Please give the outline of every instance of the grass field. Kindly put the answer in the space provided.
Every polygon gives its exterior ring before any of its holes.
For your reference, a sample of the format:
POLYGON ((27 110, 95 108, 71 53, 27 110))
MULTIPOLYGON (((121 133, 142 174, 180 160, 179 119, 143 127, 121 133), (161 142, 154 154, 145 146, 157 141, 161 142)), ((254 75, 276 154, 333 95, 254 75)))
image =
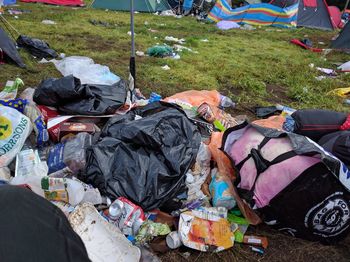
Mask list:
MULTIPOLYGON (((248 109, 258 105, 270 105, 278 102, 297 108, 326 108, 347 112, 349 107, 343 106, 341 99, 327 94, 331 89, 350 86, 350 75, 341 75, 336 78, 319 81, 314 78, 320 74, 316 70, 309 67, 310 62, 319 67, 336 68, 335 63, 350 61, 350 55, 333 52, 327 55, 313 53, 290 44, 289 39, 309 37, 316 46, 326 48, 336 33, 303 29, 290 30, 264 27, 251 31, 240 30, 220 31, 212 24, 199 23, 192 17, 178 18, 157 16, 152 14, 136 14, 136 50, 143 51, 158 43, 164 43, 164 36, 172 36, 186 39, 186 46, 199 53, 181 52, 181 60, 164 59, 148 57, 137 57, 137 85, 146 96, 153 91, 166 96, 188 89, 216 89, 231 97, 239 104, 238 110, 246 113, 248 109), (172 69, 165 71, 160 68, 166 64, 172 69), (149 29, 158 30, 153 33, 149 29), (321 46, 320 41, 326 44, 321 46)), ((89 56, 99 63, 109 66, 112 71, 123 78, 127 78, 130 52, 129 19, 128 13, 82 8, 67 8, 36 4, 26 4, 20 3, 19 9, 31 10, 31 13, 18 15, 18 20, 8 14, 3 15, 20 33, 47 41, 52 48, 69 56, 74 55, 89 56), (96 26, 89 23, 90 19, 108 22, 111 27, 96 26), (56 25, 45 25, 40 22, 45 19, 55 20, 56 25)), ((325 246, 282 235, 277 232, 262 226, 249 229, 254 233, 269 236, 270 244, 265 255, 261 256, 251 252, 248 247, 236 245, 233 249, 217 254, 208 254, 192 251, 189 261, 350 261, 350 242, 349 238, 335 246, 325 246)), ((0 66, 0 86, 4 86, 6 80, 21 77, 27 86, 36 87, 42 79, 61 76, 52 64, 39 64, 25 52, 20 52, 29 68, 25 70, 9 64, 0 66)), ((161 256, 164 261, 186 261, 182 254, 188 250, 179 249, 161 256)))

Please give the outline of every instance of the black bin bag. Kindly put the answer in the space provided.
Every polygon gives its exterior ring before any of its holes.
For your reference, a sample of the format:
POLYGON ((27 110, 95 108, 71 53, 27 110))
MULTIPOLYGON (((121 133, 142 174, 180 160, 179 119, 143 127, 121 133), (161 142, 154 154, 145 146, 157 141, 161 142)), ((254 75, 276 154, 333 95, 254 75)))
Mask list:
POLYGON ((104 127, 97 143, 87 150, 87 170, 82 179, 86 182, 96 187, 105 195, 114 199, 120 196, 126 197, 142 207, 145 211, 160 207, 179 194, 186 191, 185 182, 185 174, 194 163, 200 144, 201 138, 196 126, 188 119, 183 111, 177 106, 161 102, 155 102, 143 107, 137 108, 122 116, 116 116, 110 119, 104 127))
POLYGON ((33 99, 37 104, 57 107, 62 112, 66 114, 79 115, 103 115, 114 114, 117 109, 124 105, 127 95, 127 84, 123 79, 112 85, 106 85, 86 84, 82 85, 79 79, 70 75, 58 79, 52 78, 46 79, 41 82, 34 93, 33 99))

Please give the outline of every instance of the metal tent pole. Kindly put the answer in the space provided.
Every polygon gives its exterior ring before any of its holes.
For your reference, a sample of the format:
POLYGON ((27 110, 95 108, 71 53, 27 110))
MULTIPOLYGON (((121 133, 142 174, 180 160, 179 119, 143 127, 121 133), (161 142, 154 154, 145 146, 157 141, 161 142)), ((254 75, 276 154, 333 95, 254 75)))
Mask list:
POLYGON ((134 0, 130 0, 131 6, 130 10, 131 32, 131 54, 129 68, 130 66, 130 75, 132 76, 134 83, 134 88, 136 85, 136 75, 135 56, 135 47, 134 21, 134 0))

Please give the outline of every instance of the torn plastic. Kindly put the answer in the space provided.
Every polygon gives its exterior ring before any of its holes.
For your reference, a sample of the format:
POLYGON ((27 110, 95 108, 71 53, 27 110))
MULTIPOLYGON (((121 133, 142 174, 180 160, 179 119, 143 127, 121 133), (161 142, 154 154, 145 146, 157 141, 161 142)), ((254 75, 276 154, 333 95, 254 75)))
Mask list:
POLYGON ((117 83, 109 86, 105 85, 87 85, 89 84, 81 85, 81 84, 79 79, 71 75, 58 79, 51 78, 49 79, 43 80, 35 91, 33 99, 37 104, 58 107, 59 110, 67 114, 80 115, 97 115, 112 114, 125 103, 127 94, 127 85, 125 81, 121 80, 117 83))
POLYGON ((120 81, 120 77, 111 72, 109 68, 106 66, 94 63, 92 59, 88 57, 78 56, 71 56, 65 58, 61 60, 54 60, 52 61, 59 72, 64 76, 72 75, 80 80, 82 84, 101 85, 112 85, 120 81))
POLYGON ((195 125, 188 119, 183 111, 174 105, 161 102, 154 102, 146 106, 137 108, 124 115, 111 118, 106 124, 99 139, 87 152, 87 170, 82 179, 87 183, 91 184, 100 189, 101 193, 106 195, 113 199, 123 196, 140 206, 146 211, 159 207, 186 190, 185 185, 185 175, 194 162, 200 145, 200 135, 195 125))

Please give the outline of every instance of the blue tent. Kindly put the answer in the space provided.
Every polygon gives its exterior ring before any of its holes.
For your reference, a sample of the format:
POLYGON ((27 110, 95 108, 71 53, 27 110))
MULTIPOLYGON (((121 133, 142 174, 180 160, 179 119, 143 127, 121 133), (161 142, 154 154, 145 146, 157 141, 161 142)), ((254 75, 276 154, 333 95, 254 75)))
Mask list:
POLYGON ((11 5, 16 4, 16 0, 4 0, 3 3, 6 7, 6 5, 11 5))

